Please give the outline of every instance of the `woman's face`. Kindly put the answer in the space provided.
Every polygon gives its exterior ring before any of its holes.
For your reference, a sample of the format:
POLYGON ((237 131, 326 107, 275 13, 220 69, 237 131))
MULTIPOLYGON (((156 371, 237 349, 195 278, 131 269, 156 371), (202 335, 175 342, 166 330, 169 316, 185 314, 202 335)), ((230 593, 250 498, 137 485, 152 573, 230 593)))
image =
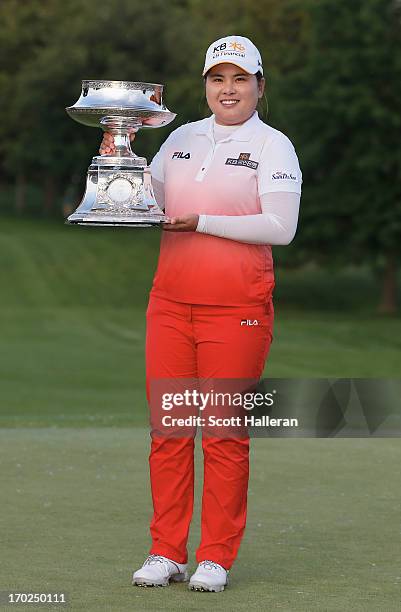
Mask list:
POLYGON ((207 74, 206 81, 206 97, 209 108, 214 113, 216 122, 222 125, 232 125, 241 124, 248 120, 255 111, 258 101, 263 95, 266 80, 262 79, 258 82, 256 76, 248 73, 242 69, 230 63, 222 63, 211 68, 207 74))

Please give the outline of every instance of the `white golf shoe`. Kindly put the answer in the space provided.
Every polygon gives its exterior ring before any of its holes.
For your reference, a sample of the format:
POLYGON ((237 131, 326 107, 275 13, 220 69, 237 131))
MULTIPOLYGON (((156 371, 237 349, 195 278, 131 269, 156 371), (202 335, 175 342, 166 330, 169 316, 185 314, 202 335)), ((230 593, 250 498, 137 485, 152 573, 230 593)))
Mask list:
POLYGON ((220 592, 224 590, 225 586, 228 585, 228 575, 229 571, 224 568, 219 564, 209 560, 205 560, 200 562, 196 571, 191 577, 188 588, 191 590, 202 591, 220 592))
POLYGON ((141 568, 133 573, 132 584, 134 585, 146 587, 151 586, 168 586, 170 581, 179 582, 184 582, 188 580, 187 564, 180 564, 160 555, 151 554, 147 558, 141 568))

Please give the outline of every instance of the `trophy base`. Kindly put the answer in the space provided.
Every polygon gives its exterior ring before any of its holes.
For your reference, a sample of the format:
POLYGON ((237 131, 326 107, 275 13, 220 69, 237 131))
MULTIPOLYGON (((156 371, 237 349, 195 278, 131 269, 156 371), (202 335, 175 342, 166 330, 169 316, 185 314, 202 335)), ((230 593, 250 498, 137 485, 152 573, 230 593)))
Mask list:
POLYGON ((158 226, 168 220, 166 216, 156 202, 152 188, 150 172, 148 168, 142 164, 142 160, 146 163, 146 158, 129 159, 112 157, 108 160, 101 157, 95 157, 93 161, 102 161, 102 164, 92 163, 88 171, 86 190, 83 198, 76 211, 67 218, 66 224, 75 225, 107 226, 122 227, 147 227, 158 226))
POLYGON ((111 223, 87 222, 89 223, 83 222, 75 222, 76 225, 81 225, 89 227, 133 227, 138 228, 142 227, 145 228, 152 227, 156 227, 160 224, 135 223, 137 224, 129 223, 124 224, 118 223, 111 223))
POLYGON ((158 227, 167 221, 167 218, 155 219, 154 217, 142 218, 134 217, 136 218, 122 219, 124 218, 114 219, 96 218, 91 216, 85 217, 79 217, 78 215, 74 218, 68 218, 65 222, 66 224, 77 225, 110 227, 158 227))

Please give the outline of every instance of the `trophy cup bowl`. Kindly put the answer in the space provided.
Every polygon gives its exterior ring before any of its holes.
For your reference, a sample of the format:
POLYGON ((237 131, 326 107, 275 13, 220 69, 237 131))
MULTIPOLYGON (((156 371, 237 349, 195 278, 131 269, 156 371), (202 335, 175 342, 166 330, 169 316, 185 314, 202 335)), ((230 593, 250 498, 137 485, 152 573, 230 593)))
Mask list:
POLYGON ((67 219, 67 224, 137 227, 147 227, 161 224, 167 219, 157 204, 153 192, 150 173, 146 158, 137 156, 132 150, 129 135, 131 131, 143 128, 156 128, 170 123, 177 115, 168 110, 162 101, 163 85, 139 82, 124 81, 84 80, 80 97, 74 105, 66 108, 67 114, 76 121, 90 127, 97 127, 114 134, 115 153, 111 155, 99 155, 94 157, 88 170, 86 190, 80 205, 67 219))

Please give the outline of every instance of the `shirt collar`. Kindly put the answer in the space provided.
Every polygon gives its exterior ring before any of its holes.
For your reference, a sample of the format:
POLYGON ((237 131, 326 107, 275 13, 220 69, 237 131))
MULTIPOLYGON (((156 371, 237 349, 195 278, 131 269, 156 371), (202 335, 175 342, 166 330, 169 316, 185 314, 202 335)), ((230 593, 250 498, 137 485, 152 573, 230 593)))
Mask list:
MULTIPOLYGON (((232 132, 225 140, 249 141, 254 133, 257 126, 261 122, 256 109, 252 116, 237 129, 232 132)), ((199 122, 194 133, 201 135, 207 135, 212 141, 214 140, 213 131, 213 125, 215 116, 214 114, 209 117, 199 122)))

